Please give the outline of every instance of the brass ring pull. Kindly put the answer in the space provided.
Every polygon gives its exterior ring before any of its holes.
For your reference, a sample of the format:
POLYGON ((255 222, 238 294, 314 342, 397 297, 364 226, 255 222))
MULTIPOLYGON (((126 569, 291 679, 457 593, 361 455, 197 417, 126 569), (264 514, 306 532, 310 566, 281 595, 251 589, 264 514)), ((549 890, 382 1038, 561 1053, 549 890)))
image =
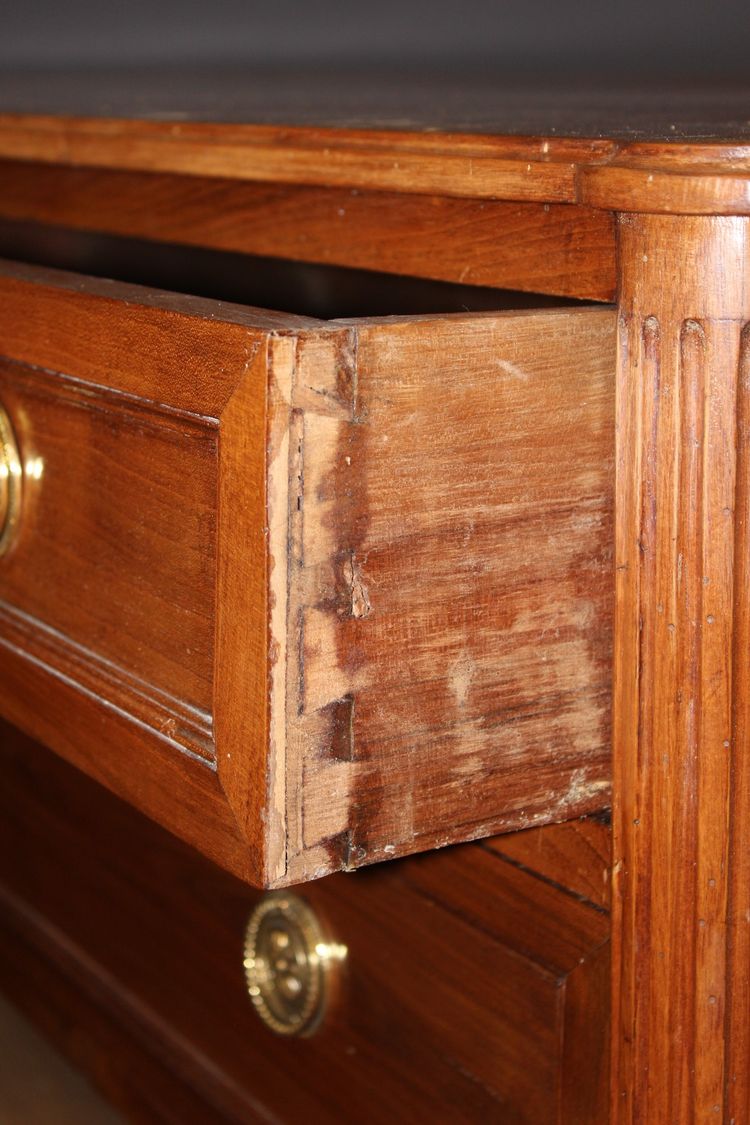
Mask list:
POLYGON ((23 474, 18 448, 12 426, 7 412, 0 405, 0 556, 10 548, 20 517, 23 474))
POLYGON ((309 1036, 320 1026, 329 1003, 336 967, 346 956, 347 948, 327 939, 315 913, 304 900, 288 892, 274 892, 265 896, 251 914, 246 931, 244 965, 248 990, 255 1009, 264 1024, 275 1033, 288 1036, 309 1036))

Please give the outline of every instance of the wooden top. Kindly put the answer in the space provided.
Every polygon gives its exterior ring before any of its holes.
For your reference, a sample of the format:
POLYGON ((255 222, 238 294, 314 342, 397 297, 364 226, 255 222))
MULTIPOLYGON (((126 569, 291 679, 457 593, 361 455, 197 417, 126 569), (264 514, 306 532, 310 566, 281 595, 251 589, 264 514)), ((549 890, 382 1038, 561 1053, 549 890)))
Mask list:
POLYGON ((350 71, 258 70, 140 71, 1 75, 0 80, 0 157, 85 166, 194 174, 224 178, 542 202, 580 202, 611 210, 676 211, 682 213, 750 213, 750 85, 639 87, 606 83, 511 81, 494 75, 350 71))

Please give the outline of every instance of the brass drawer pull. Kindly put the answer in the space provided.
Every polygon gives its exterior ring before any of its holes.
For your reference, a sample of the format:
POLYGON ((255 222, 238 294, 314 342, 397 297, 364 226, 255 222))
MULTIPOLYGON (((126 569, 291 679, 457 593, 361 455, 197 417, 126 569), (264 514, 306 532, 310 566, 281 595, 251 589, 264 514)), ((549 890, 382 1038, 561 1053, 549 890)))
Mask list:
POLYGON ((20 516, 23 473, 17 444, 9 416, 2 406, 0 406, 0 556, 7 551, 12 542, 20 516))
POLYGON ((336 967, 346 956, 346 947, 330 941, 324 934, 316 914, 304 900, 288 892, 275 892, 265 896, 251 914, 246 931, 244 964, 248 990, 257 1013, 265 1025, 277 1034, 291 1036, 310 1036, 320 1026, 328 1006, 336 967))

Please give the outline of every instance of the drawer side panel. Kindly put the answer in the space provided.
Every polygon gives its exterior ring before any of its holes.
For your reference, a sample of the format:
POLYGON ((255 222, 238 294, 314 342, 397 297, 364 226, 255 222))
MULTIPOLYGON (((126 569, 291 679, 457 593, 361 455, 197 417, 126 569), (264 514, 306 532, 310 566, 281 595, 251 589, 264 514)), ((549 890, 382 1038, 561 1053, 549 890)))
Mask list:
MULTIPOLYGON (((349 417, 306 413, 302 493, 299 715, 289 717, 302 770, 305 820, 301 849, 337 832, 348 866, 529 825, 559 821, 609 804, 610 670, 611 666, 614 315, 610 310, 578 309, 373 322, 357 326, 349 417), (348 700, 351 738, 343 753, 328 724, 316 744, 322 716, 339 714, 348 700)), ((297 875, 309 864, 301 855, 297 875)), ((299 383, 315 382, 312 370, 299 383)))

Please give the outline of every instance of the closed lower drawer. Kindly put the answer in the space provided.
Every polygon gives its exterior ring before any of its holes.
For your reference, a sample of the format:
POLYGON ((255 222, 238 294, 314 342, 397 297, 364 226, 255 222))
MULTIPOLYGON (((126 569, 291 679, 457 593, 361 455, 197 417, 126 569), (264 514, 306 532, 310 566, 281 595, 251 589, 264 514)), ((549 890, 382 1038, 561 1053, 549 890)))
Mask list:
POLYGON ((0 274, 0 398, 18 450, 5 443, 7 549, 0 559, 0 709, 3 714, 229 869, 258 885, 280 885, 496 831, 572 816, 607 804, 608 788, 613 315, 609 309, 581 309, 326 322, 232 306, 6 263, 0 274))
POLYGON ((248 916, 260 897, 32 743, 0 725, 0 761, 7 781, 0 793, 0 989, 23 1006, 137 1122, 312 1121, 513 1123, 535 1125, 603 1125, 606 1119, 608 924, 603 876, 608 865, 608 829, 595 821, 554 831, 554 872, 545 867, 544 829, 508 837, 514 860, 480 845, 470 845, 349 875, 335 875, 305 890, 307 901, 338 943, 347 946, 336 997, 312 1038, 283 1039, 261 1026, 245 989, 242 964, 243 933, 248 916))

